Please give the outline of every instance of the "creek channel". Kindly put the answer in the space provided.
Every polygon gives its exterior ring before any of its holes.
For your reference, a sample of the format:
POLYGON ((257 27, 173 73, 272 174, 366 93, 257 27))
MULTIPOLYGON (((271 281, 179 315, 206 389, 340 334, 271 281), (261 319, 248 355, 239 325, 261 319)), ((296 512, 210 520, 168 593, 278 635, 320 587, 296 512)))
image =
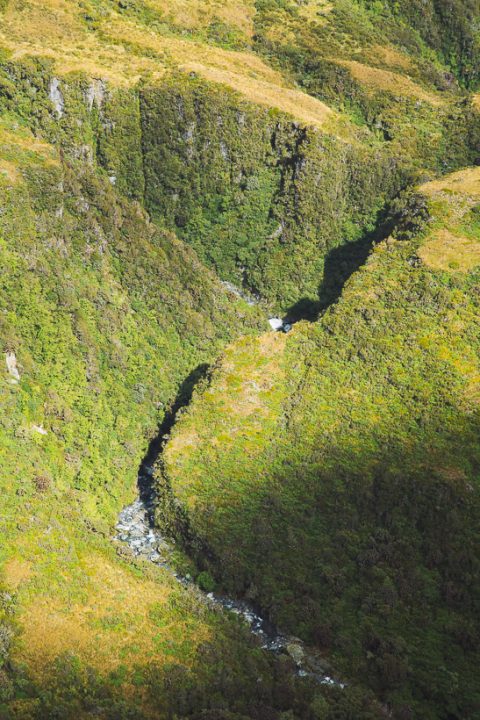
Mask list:
MULTIPOLYGON (((166 539, 155 525, 154 518, 156 494, 153 464, 156 458, 150 453, 140 467, 138 478, 139 497, 131 504, 125 507, 119 514, 114 541, 127 545, 134 556, 145 561, 167 569, 181 585, 196 587, 204 601, 211 607, 234 613, 241 617, 266 651, 289 655, 295 664, 297 676, 310 677, 320 684, 334 685, 343 689, 345 685, 327 674, 321 660, 308 650, 300 639, 282 633, 265 617, 259 611, 246 601, 214 593, 201 591, 189 575, 183 576, 177 573, 170 563, 173 547, 172 543, 166 539)), ((157 455, 161 453, 166 436, 157 449, 157 455)))
MULTIPOLYGON (((187 395, 180 393, 181 400, 176 401, 164 423, 158 438, 153 441, 147 454, 139 469, 137 486, 139 491, 138 497, 132 504, 125 507, 119 514, 114 540, 127 545, 134 556, 167 569, 181 585, 196 587, 204 601, 213 608, 231 612, 241 617, 266 651, 289 655, 295 663, 297 675, 301 677, 311 677, 320 684, 334 685, 343 689, 345 685, 327 674, 321 660, 308 650, 300 639, 282 633, 258 610, 246 601, 210 592, 202 592, 190 576, 183 576, 177 573, 170 563, 173 549, 172 543, 166 539, 155 525, 155 505, 157 500, 154 473, 155 460, 160 456, 179 409, 190 402, 192 384, 205 375, 208 366, 200 366, 183 384, 191 389, 187 395)), ((270 318, 268 322, 272 330, 279 332, 290 332, 293 323, 280 318, 270 318)), ((235 295, 244 299, 251 305, 257 304, 259 299, 248 295, 227 281, 221 283, 235 295)))

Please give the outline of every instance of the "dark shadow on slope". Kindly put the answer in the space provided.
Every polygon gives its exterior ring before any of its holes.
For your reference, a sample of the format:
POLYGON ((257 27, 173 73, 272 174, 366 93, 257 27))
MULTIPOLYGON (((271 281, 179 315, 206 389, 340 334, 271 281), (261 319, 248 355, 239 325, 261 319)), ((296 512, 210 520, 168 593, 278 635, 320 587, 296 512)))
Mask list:
MULTIPOLYGON (((408 195, 405 209, 404 204, 403 193, 401 193, 379 213, 375 228, 356 241, 343 244, 332 249, 325 258, 323 278, 318 290, 319 298, 319 305, 322 312, 331 305, 338 301, 343 291, 344 286, 351 276, 363 266, 375 245, 389 237, 395 228, 405 220, 405 212, 408 216, 413 212, 408 203, 408 195)), ((420 201, 416 200, 415 211, 417 203, 420 201)))
POLYGON ((378 240, 378 233, 374 233, 366 236, 355 242, 348 243, 335 248, 330 251, 325 260, 323 277, 322 282, 319 288, 319 306, 323 311, 339 299, 341 295, 345 284, 351 276, 354 273, 365 263, 374 245, 378 240))
POLYGON ((407 240, 420 234, 424 229, 430 218, 426 197, 408 186, 392 200, 380 214, 375 229, 354 242, 344 244, 332 249, 325 259, 323 280, 319 288, 319 303, 321 310, 325 310, 339 299, 348 280, 367 260, 375 245, 383 241, 394 233, 397 240, 407 240))
POLYGON ((358 270, 366 261, 379 234, 375 233, 366 236, 357 241, 344 244, 333 248, 325 258, 323 276, 318 292, 318 301, 310 298, 302 298, 287 310, 283 321, 293 324, 301 320, 315 322, 321 313, 327 310, 329 306, 337 302, 341 295, 345 284, 352 274, 358 270))
MULTIPOLYGON (((207 509, 216 489, 210 484, 204 498, 196 496, 195 520, 215 562, 209 569, 229 595, 254 597, 265 614, 288 631, 307 640, 334 659, 335 668, 358 681, 396 709, 392 717, 408 720, 423 716, 427 708, 436 716, 456 720, 477 715, 479 686, 474 672, 478 664, 478 596, 480 494, 455 464, 454 457, 468 458, 475 476, 480 458, 477 442, 479 427, 477 419, 458 416, 463 432, 444 431, 434 451, 428 435, 409 445, 395 439, 395 425, 386 431, 385 449, 371 451, 370 436, 344 434, 326 450, 321 465, 314 455, 309 469, 307 452, 292 454, 268 480, 253 468, 244 475, 255 479, 240 493, 208 515, 208 524, 202 524, 203 507, 207 509), (457 688, 442 682, 442 669, 460 679, 457 688), (449 701, 456 710, 447 716, 440 713, 449 701)), ((205 557, 194 558, 201 564, 205 557)), ((221 498, 222 482, 217 490, 221 498)))
MULTIPOLYGON (((172 403, 168 406, 163 420, 159 426, 157 433, 150 442, 148 449, 139 467, 138 474, 138 483, 139 497, 147 507, 153 506, 155 492, 151 468, 162 449, 163 445, 175 422, 179 411, 190 403, 196 385, 202 380, 207 377, 210 367, 206 362, 193 369, 180 385, 176 396, 172 403)), ((153 513, 150 519, 153 525, 153 513)))
POLYGON ((293 324, 301 320, 307 320, 311 322, 315 321, 317 318, 321 309, 321 304, 317 301, 313 300, 310 298, 302 298, 288 309, 284 318, 284 322, 293 324))
POLYGON ((318 301, 311 298, 302 298, 287 310, 283 321, 293 324, 301 320, 306 320, 312 322, 316 321, 321 313, 340 298, 345 284, 352 274, 358 270, 366 261, 375 243, 384 238, 382 230, 377 230, 373 233, 370 233, 356 242, 350 242, 333 248, 325 258, 323 277, 318 292, 318 301))
POLYGON ((284 321, 292 324, 300 320, 307 320, 312 322, 318 319, 319 315, 326 310, 341 297, 345 284, 352 275, 362 267, 376 244, 386 239, 396 226, 401 218, 395 212, 396 202, 394 201, 379 214, 377 225, 374 230, 363 235, 359 240, 342 244, 331 249, 325 258, 323 276, 318 292, 318 301, 311 298, 302 298, 287 310, 284 321))
POLYGON ((301 320, 306 320, 312 322, 316 321, 321 313, 340 298, 345 284, 352 274, 358 270, 366 261, 375 243, 386 237, 381 230, 371 233, 357 241, 338 246, 330 251, 325 260, 323 278, 318 291, 318 301, 310 298, 302 298, 287 310, 283 321, 293 324, 301 320))

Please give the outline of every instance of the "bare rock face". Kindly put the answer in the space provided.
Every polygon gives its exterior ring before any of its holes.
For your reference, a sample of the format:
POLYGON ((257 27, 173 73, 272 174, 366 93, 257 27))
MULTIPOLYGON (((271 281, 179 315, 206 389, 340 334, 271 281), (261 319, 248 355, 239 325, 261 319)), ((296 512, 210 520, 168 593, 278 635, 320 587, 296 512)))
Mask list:
POLYGON ((269 321, 270 326, 273 330, 278 331, 282 329, 283 325, 283 320, 279 318, 270 318, 269 321))
POLYGON ((17 365, 17 361, 15 353, 11 351, 6 353, 6 362, 7 370, 11 378, 11 382, 15 384, 20 380, 20 374, 17 365))
POLYGON ((48 433, 48 431, 41 425, 37 425, 35 424, 31 426, 31 429, 35 432, 41 435, 47 435, 48 433))
POLYGON ((305 652, 302 641, 300 639, 291 637, 289 641, 286 646, 286 650, 288 654, 297 665, 301 665, 305 657, 305 652))
POLYGON ((92 111, 94 104, 100 111, 104 103, 106 92, 106 85, 104 81, 100 79, 92 79, 86 93, 86 101, 89 111, 92 111))
POLYGON ((53 78, 50 83, 49 88, 48 94, 51 101, 55 109, 58 118, 62 117, 64 113, 64 107, 65 105, 63 95, 60 89, 60 83, 57 78, 53 78))

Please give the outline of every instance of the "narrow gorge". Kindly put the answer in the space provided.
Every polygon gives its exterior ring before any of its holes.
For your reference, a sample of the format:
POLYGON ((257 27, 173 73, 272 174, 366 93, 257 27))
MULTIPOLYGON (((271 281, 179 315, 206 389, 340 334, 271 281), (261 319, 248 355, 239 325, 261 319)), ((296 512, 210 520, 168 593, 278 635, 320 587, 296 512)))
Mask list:
POLYGON ((0 1, 0 720, 480 720, 480 605, 480 8, 478 0, 25 0, 0 1))

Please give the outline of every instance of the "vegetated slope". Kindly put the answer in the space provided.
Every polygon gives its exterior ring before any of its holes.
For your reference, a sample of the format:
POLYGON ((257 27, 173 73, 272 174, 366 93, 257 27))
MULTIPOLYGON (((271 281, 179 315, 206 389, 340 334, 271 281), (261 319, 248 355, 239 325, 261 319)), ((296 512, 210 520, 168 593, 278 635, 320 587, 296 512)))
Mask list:
POLYGON ((433 49, 444 63, 467 85, 473 85, 479 80, 479 41, 477 24, 478 16, 478 4, 473 0, 456 0, 452 2, 444 0, 431 0, 427 2, 419 2, 419 0, 408 0, 402 4, 389 1, 380 4, 374 0, 365 0, 364 4, 372 9, 377 17, 380 16, 390 37, 400 44, 404 44, 405 28, 399 22, 399 18, 416 31, 425 43, 433 49))
MULTIPOLYGON (((44 72, 64 79, 78 70, 122 88, 124 103, 115 103, 115 125, 123 135, 133 133, 132 157, 140 157, 135 142, 142 136, 147 183, 145 196, 148 209, 195 247, 202 259, 225 278, 263 296, 278 313, 310 306, 311 313, 334 297, 324 260, 340 245, 360 243, 362 249, 352 247, 353 256, 365 257, 370 234, 386 201, 420 172, 445 172, 477 161, 479 148, 478 113, 450 70, 453 56, 435 53, 419 36, 415 16, 378 4, 357 4, 350 0, 295 2, 194 3, 187 13, 185 3, 156 0, 118 4, 101 0, 88 4, 46 2, 18 6, 14 0, 4 4, 0 42, 11 58, 42 57, 44 72), (302 127, 296 127, 278 111, 292 115, 302 127), (216 85, 199 82, 199 76, 216 85)), ((447 18, 429 11, 434 27, 461 35, 447 18)), ((466 27, 474 13, 459 4, 454 16, 466 27)), ((143 179, 135 171, 128 188, 139 196, 143 179)), ((111 175, 124 158, 102 157, 111 175)))
POLYGON ((157 219, 175 231, 197 250, 201 258, 224 278, 244 286, 269 302, 275 310, 297 318, 309 306, 311 314, 334 299, 343 278, 367 256, 375 228, 388 202, 417 175, 473 162, 478 156, 478 117, 470 100, 450 92, 437 103, 409 98, 409 87, 400 86, 400 97, 392 97, 392 89, 379 88, 384 110, 392 115, 398 134, 387 142, 372 120, 371 127, 355 127, 345 114, 320 128, 299 126, 283 115, 242 102, 237 94, 194 77, 186 78, 176 74, 155 88, 147 88, 140 96, 146 204, 157 219))
POLYGON ((407 194, 391 211, 398 223, 389 238, 377 246, 365 265, 349 280, 339 301, 316 324, 298 323, 288 336, 269 335, 236 341, 225 353, 210 381, 175 427, 163 455, 158 483, 172 492, 181 513, 168 500, 159 509, 159 521, 187 543, 222 586, 258 601, 281 626, 316 644, 336 671, 343 671, 348 681, 372 688, 398 718, 475 718, 479 711, 478 659, 479 415, 480 340, 478 287, 480 264, 480 171, 476 168, 454 174, 407 194))
MULTIPOLYGON (((253 703, 252 716, 260 718, 296 698, 288 662, 275 670, 275 661, 260 653, 237 623, 209 610, 192 591, 182 588, 166 572, 117 553, 111 541, 112 525, 122 505, 134 498, 137 467, 165 409, 191 370, 215 357, 226 340, 238 333, 252 332, 264 322, 256 310, 234 298, 178 239, 154 226, 138 203, 122 198, 83 146, 82 159, 73 159, 74 142, 64 152, 33 136, 20 117, 5 113, 0 120, 0 287, 1 386, 0 449, 1 465, 0 704, 1 718, 101 717, 108 718, 147 718, 196 712, 226 704, 240 713, 253 703), (287 694, 278 699, 276 688, 285 686, 287 694)), ((41 113, 41 93, 36 94, 37 110, 41 113)))
POLYGON ((181 587, 166 571, 136 560, 110 540, 118 511, 134 497, 137 467, 169 404, 197 369, 217 357, 225 342, 238 335, 255 333, 267 325, 262 313, 228 292, 188 246, 152 222, 141 205, 144 191, 139 94, 82 76, 59 79, 50 75, 48 62, 30 60, 2 65, 0 136, 1 240, 0 324, 2 361, 0 439, 2 497, 0 603, 0 716, 6 720, 89 717, 141 719, 171 717, 280 718, 283 711, 305 719, 329 707, 380 713, 376 699, 316 687, 312 680, 297 678, 292 659, 265 654, 237 619, 213 612, 194 590, 181 587))
POLYGON ((247 103, 228 90, 203 81, 175 76, 159 87, 143 91, 140 100, 145 176, 145 201, 156 219, 177 231, 220 276, 250 289, 284 312, 300 301, 316 304, 329 301, 324 274, 326 257, 338 245, 361 240, 363 235, 373 229, 378 214, 388 199, 395 195, 406 181, 407 172, 381 147, 362 136, 343 139, 332 133, 297 125, 280 113, 273 114, 247 103))
POLYGON ((292 75, 303 90, 335 107, 351 113, 359 123, 364 123, 384 139, 395 154, 419 169, 432 166, 443 172, 464 161, 464 142, 478 150, 478 138, 471 144, 472 123, 468 97, 459 89, 455 76, 474 87, 478 76, 478 39, 475 28, 478 21, 478 7, 467 2, 454 4, 431 2, 422 3, 354 2, 347 0, 301 4, 291 1, 263 0, 257 3, 258 11, 255 17, 255 49, 267 59, 292 75), (444 7, 444 12, 435 12, 440 7, 444 7), (430 42, 438 52, 433 52, 430 42))
MULTIPOLYGON (((260 293, 280 311, 307 300, 292 312, 301 315, 333 300, 348 273, 366 256, 378 215, 390 199, 417 174, 434 175, 478 159, 478 120, 468 95, 448 72, 471 84, 475 75, 459 70, 447 55, 430 55, 409 24, 392 23, 378 5, 366 10, 352 2, 163 2, 0 1, 0 160, 1 350, 4 360, 0 443, 2 496, 0 715, 7 718, 84 717, 242 717, 377 717, 383 712, 366 687, 314 689, 309 681, 296 679, 289 658, 268 659, 231 620, 210 613, 194 594, 179 588, 164 572, 116 555, 109 540, 117 511, 134 496, 137 466, 168 404, 198 365, 210 362, 233 336, 252 333, 261 326, 260 314, 232 296, 199 260, 195 251, 222 275, 260 293), (174 229, 194 250, 173 236, 174 229)), ((231 414, 249 443, 239 445, 239 460, 256 451, 270 437, 278 437, 278 420, 293 397, 290 346, 301 336, 315 348, 323 330, 303 328, 290 337, 261 338, 261 366, 253 370, 249 339, 241 359, 249 384, 246 404, 231 414)), ((267 523, 257 548, 235 528, 243 527, 241 511, 232 524, 231 568, 239 572, 235 587, 248 590, 288 626, 328 644, 330 629, 303 627, 298 604, 283 602, 292 588, 317 602, 293 549, 284 568, 290 579, 276 578, 288 552, 277 562, 267 523), (267 570, 262 576, 257 549, 264 548, 267 570), (245 544, 248 561, 238 559, 245 544)), ((450 236, 439 232, 425 248, 425 263, 464 267, 466 261, 451 256, 454 236, 474 259, 471 231, 449 227, 450 236)), ((355 674, 345 658, 360 629, 348 634, 349 603, 338 615, 348 636, 335 657, 339 670, 355 674)), ((282 540, 295 503, 287 503, 287 523, 275 495, 282 540)), ((231 361, 235 370, 225 389, 234 387, 242 376, 235 350, 231 361)), ((468 645, 473 636, 462 618, 455 637, 468 645)), ((370 685, 382 696, 384 669, 376 681, 367 667, 370 685)), ((298 411, 316 420, 317 412, 301 400, 298 411)), ((221 514, 211 534, 226 532, 221 514)), ((368 658, 374 664, 379 655, 373 643, 368 658)), ((316 563, 310 546, 303 562, 316 563)), ((224 432, 218 443, 222 468, 224 432)))

